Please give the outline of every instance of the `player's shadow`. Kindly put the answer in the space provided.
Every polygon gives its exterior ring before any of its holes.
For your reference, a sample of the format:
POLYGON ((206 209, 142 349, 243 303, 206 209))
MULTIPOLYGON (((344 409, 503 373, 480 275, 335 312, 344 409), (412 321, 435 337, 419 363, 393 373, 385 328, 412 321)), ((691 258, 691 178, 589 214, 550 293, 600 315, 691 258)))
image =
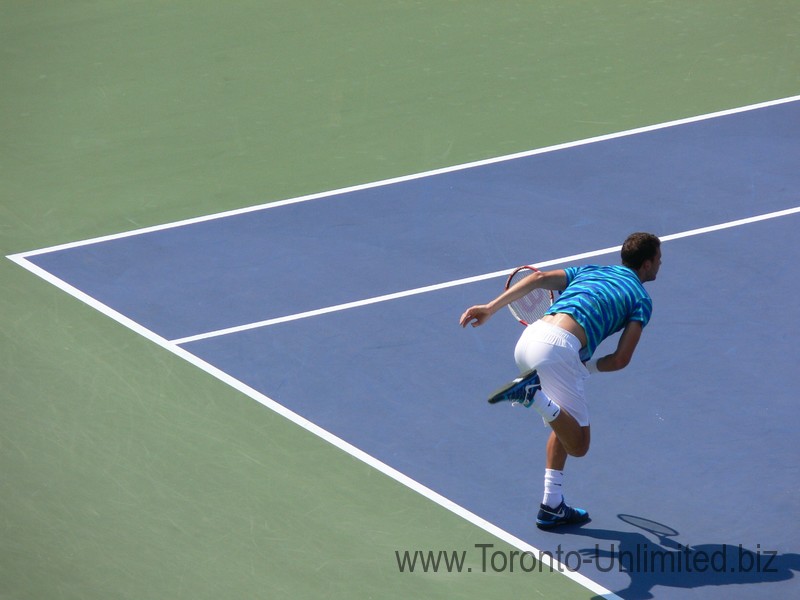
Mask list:
POLYGON ((736 543, 684 545, 672 539, 678 532, 655 521, 628 515, 619 515, 620 519, 647 531, 650 535, 636 532, 587 528, 569 528, 568 534, 595 539, 592 547, 579 550, 583 560, 581 571, 592 579, 589 568, 603 572, 616 571, 626 574, 630 579, 629 586, 614 593, 627 600, 642 600, 654 597, 652 590, 657 586, 680 588, 697 588, 707 586, 748 585, 789 580, 800 570, 800 554, 794 553, 779 554, 765 547, 748 548, 736 543))

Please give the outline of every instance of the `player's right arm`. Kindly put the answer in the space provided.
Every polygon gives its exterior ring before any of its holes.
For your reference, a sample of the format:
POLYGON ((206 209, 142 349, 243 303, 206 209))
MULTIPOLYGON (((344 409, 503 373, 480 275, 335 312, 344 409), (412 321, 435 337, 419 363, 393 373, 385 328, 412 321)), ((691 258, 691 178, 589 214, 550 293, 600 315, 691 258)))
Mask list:
POLYGON ((555 291, 563 291, 567 284, 567 277, 564 269, 544 272, 538 271, 521 280, 487 304, 472 306, 463 313, 460 319, 461 326, 465 328, 468 324, 474 327, 482 325, 496 312, 503 307, 529 293, 533 290, 539 288, 555 291))

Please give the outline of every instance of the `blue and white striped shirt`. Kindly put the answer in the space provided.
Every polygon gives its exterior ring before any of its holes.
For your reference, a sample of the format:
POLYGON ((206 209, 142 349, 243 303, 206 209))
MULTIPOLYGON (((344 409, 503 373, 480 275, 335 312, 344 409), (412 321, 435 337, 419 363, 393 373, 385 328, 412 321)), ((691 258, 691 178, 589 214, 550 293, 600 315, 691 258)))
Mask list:
POLYGON ((566 267, 567 287, 546 314, 565 313, 571 315, 584 329, 587 339, 587 345, 581 349, 581 360, 585 361, 591 358, 597 347, 605 338, 620 330, 630 321, 641 321, 643 328, 648 322, 652 313, 652 300, 634 271, 624 266, 590 266, 566 267))

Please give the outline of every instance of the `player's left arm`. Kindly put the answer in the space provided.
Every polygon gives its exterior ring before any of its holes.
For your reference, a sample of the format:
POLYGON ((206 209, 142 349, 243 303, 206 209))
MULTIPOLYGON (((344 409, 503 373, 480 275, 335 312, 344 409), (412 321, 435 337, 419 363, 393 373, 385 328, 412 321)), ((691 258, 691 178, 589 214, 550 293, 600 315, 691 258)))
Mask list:
POLYGON ((618 342, 616 350, 612 353, 587 363, 587 368, 591 371, 597 370, 603 372, 620 370, 626 367, 630 362, 641 337, 643 326, 642 322, 638 321, 629 321, 623 330, 618 342))

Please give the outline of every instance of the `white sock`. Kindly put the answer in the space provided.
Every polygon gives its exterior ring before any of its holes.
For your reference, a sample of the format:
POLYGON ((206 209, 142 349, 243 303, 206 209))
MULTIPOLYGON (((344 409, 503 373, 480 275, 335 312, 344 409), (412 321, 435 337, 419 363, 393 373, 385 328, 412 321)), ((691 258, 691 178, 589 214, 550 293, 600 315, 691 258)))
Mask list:
POLYGON ((535 392, 534 399, 530 406, 539 412, 540 414, 547 423, 551 422, 559 415, 561 410, 559 405, 554 402, 540 389, 535 392))
POLYGON ((563 499, 563 494, 562 489, 564 472, 552 469, 545 469, 544 486, 544 494, 542 503, 549 507, 554 508, 559 506, 563 499))

